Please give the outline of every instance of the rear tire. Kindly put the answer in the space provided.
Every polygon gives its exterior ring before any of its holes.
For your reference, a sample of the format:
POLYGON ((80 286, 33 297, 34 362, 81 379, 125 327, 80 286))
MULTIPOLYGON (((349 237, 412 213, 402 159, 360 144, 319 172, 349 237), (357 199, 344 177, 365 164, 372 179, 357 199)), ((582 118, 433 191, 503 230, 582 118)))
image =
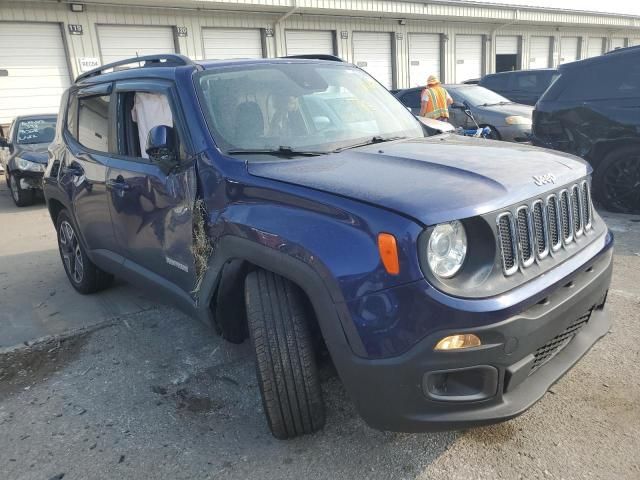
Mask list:
POLYGON ((56 222, 56 226, 59 250, 65 271, 70 282, 77 291, 83 294, 89 294, 97 292, 110 286, 113 280, 113 276, 97 267, 88 257, 77 235, 77 230, 74 223, 66 210, 62 210, 58 215, 56 222))
POLYGON ((287 439, 321 430, 325 422, 325 412, 307 315, 304 308, 303 293, 290 281, 265 270, 255 270, 247 276, 245 284, 245 298, 249 331, 256 357, 257 376, 267 421, 273 436, 279 439, 287 439))
POLYGON ((624 213, 640 213, 640 150, 638 146, 621 147, 608 154, 598 166, 595 172, 593 181, 595 197, 608 211, 624 213))
POLYGON ((11 194, 12 198, 17 207, 21 207, 28 206, 33 204, 35 199, 35 192, 31 189, 22 189, 20 186, 19 181, 14 175, 10 175, 7 177, 7 181, 11 194))

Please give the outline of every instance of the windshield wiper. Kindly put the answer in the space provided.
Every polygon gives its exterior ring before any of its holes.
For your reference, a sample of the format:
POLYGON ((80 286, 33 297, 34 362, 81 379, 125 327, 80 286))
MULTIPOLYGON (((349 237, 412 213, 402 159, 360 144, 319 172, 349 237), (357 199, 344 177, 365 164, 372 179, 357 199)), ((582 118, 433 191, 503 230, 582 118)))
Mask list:
POLYGON ((400 136, 384 137, 377 135, 368 140, 360 143, 351 145, 333 150, 333 152, 340 152, 346 150, 365 146, 369 145, 398 140, 409 138, 405 136, 400 136))
POLYGON ((261 154, 274 155, 286 157, 303 156, 316 156, 328 154, 328 152, 318 151, 311 151, 297 150, 288 146, 280 146, 276 148, 236 149, 229 150, 225 153, 232 155, 241 154, 261 154))

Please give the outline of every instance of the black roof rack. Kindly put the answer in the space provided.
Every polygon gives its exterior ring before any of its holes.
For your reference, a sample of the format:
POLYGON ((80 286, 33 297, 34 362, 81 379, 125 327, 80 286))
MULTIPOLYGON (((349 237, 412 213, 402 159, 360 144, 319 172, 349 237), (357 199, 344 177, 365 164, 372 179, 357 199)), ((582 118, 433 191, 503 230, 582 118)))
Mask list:
POLYGON ((280 58, 289 58, 310 59, 323 60, 339 62, 344 62, 343 59, 335 55, 323 54, 301 54, 297 55, 289 55, 280 58))
POLYGON ((148 55, 121 60, 104 65, 81 74, 76 78, 76 82, 102 74, 105 70, 112 69, 121 66, 144 62, 144 65, 140 68, 155 67, 161 66, 164 67, 195 65, 193 61, 187 57, 179 54, 159 54, 157 55, 148 55))

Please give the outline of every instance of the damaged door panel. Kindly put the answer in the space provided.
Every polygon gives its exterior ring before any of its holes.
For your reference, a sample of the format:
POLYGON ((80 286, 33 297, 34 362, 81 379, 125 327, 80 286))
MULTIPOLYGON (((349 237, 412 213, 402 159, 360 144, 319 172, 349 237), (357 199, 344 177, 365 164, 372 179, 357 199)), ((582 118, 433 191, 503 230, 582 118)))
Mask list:
POLYGON ((107 188, 112 221, 118 246, 118 253, 125 258, 125 266, 129 269, 143 269, 167 280, 187 292, 191 291, 196 283, 196 269, 192 251, 194 210, 197 186, 195 165, 178 111, 173 100, 171 85, 165 82, 127 81, 116 85, 118 144, 118 155, 112 159, 107 175, 107 188), (166 132, 176 137, 170 145, 149 145, 151 129, 158 126, 167 126, 166 132), (149 149, 162 149, 159 156, 149 149))

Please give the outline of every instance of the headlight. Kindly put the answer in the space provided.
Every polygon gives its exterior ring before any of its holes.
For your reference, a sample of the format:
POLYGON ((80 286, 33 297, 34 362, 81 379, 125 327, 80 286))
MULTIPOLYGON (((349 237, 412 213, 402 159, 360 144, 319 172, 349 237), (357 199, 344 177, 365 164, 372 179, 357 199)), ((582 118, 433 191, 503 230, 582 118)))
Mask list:
POLYGON ((461 222, 457 221, 440 224, 435 227, 430 236, 427 248, 427 258, 429 266, 433 273, 439 277, 444 278, 451 278, 459 271, 463 264, 466 256, 467 248, 467 239, 465 229, 461 222))
POLYGON ((19 157, 15 157, 17 168, 24 171, 39 172, 44 172, 45 166, 42 164, 23 159, 19 157))
POLYGON ((532 120, 529 118, 521 116, 510 116, 505 118, 505 121, 507 125, 532 125, 532 120))

